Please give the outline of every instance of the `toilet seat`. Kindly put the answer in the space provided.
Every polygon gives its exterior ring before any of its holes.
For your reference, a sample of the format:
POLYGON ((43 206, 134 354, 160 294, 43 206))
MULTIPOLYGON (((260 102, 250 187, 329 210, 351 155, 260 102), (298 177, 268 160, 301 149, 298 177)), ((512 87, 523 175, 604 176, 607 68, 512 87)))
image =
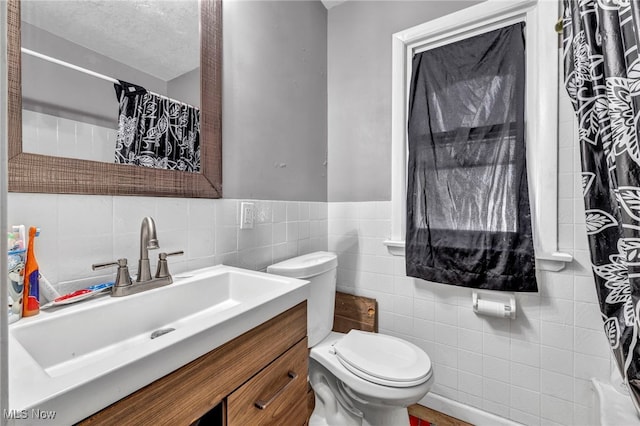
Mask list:
POLYGON ((333 345, 335 355, 342 365, 353 374, 363 379, 379 385, 394 387, 411 387, 419 385, 429 380, 432 374, 430 358, 416 345, 398 338, 391 336, 356 330, 352 330, 333 345))

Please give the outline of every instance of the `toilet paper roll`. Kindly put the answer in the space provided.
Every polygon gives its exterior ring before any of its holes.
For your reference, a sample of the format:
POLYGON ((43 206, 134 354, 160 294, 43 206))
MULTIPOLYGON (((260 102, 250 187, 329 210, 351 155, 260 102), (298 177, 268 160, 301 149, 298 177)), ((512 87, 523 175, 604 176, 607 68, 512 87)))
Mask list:
POLYGON ((475 310, 476 313, 495 317, 506 318, 510 318, 510 310, 507 310, 507 306, 503 303, 494 301, 490 301, 479 299, 477 302, 477 307, 475 310))

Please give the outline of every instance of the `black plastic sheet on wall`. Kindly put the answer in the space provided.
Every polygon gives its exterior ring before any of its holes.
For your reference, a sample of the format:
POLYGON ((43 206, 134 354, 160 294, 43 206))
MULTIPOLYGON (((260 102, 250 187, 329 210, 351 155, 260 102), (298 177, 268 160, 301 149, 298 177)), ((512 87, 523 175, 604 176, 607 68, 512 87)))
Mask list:
POLYGON ((408 134, 409 143, 406 245, 406 261, 407 275, 435 282, 477 288, 508 291, 537 291, 527 178, 524 124, 525 67, 524 22, 509 26, 414 55, 409 104, 408 134))

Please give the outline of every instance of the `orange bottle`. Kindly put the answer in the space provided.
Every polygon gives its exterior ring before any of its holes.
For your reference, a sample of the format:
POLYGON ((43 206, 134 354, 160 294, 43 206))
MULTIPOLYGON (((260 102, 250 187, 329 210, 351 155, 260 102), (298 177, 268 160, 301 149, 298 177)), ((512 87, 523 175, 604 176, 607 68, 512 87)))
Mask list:
POLYGON ((39 267, 35 255, 35 239, 39 234, 37 227, 29 227, 29 238, 24 275, 23 311, 22 316, 25 317, 33 316, 39 313, 39 267))

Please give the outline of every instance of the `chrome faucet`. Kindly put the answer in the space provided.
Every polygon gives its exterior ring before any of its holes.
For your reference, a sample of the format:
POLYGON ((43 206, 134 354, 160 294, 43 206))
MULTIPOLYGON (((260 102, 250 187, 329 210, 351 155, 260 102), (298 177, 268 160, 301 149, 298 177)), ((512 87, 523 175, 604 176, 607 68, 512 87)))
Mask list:
POLYGON ((115 283, 112 289, 111 296, 123 296, 137 293, 170 284, 174 281, 170 275, 166 258, 169 256, 180 255, 184 254, 183 250, 170 253, 160 253, 155 277, 151 276, 148 251, 159 248, 154 219, 150 217, 146 217, 142 220, 140 235, 140 258, 138 264, 138 275, 134 285, 132 281, 128 270, 127 259, 119 259, 115 262, 102 263, 92 265, 93 270, 105 268, 109 266, 118 266, 118 270, 115 283))
POLYGON ((140 256, 138 264, 138 275, 136 281, 139 283, 148 281, 152 279, 149 259, 148 254, 148 250, 153 249, 159 249, 159 244, 157 238, 155 222, 152 217, 145 217, 142 222, 140 233, 140 256))

